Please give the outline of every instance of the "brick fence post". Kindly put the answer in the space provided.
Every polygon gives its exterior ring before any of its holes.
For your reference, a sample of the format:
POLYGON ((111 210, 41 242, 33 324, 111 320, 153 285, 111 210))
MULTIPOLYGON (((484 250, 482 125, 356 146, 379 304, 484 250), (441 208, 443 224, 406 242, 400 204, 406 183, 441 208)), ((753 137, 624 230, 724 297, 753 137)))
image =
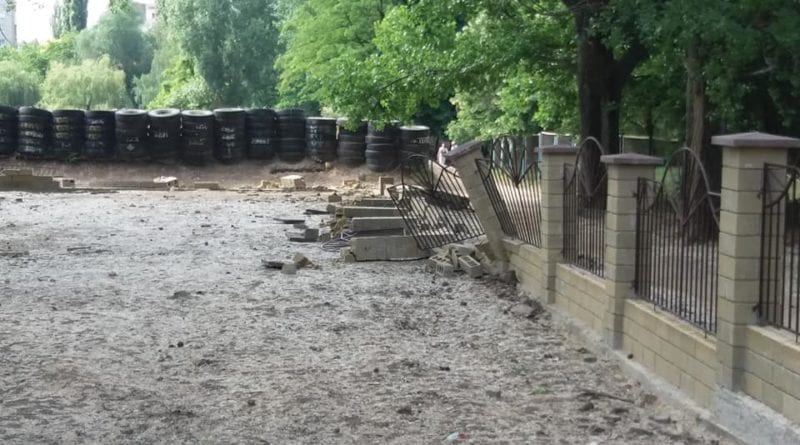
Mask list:
POLYGON ((551 145, 539 148, 540 158, 541 183, 542 239, 542 281, 545 285, 546 302, 551 303, 555 302, 555 281, 557 264, 562 261, 563 239, 564 201, 564 166, 575 162, 579 148, 567 145, 551 145))
POLYGON ((654 180, 656 167, 662 165, 664 161, 660 158, 631 153, 602 156, 601 161, 606 165, 608 176, 607 210, 605 218, 605 262, 604 267, 606 282, 607 306, 604 316, 605 338, 611 347, 618 349, 622 347, 624 311, 625 300, 633 296, 633 287, 635 279, 637 206, 637 187, 639 178, 654 180))
POLYGON ((758 303, 760 288, 759 279, 760 263, 762 202, 760 198, 764 163, 786 165, 789 149, 800 147, 800 140, 760 133, 746 133, 713 137, 713 145, 722 146, 723 157, 720 222, 717 333, 717 382, 721 387, 733 390, 742 388, 745 353, 745 335, 747 326, 755 322, 755 309, 758 303))
POLYGON ((508 264, 508 257, 505 251, 503 243, 504 233, 482 180, 476 161, 482 158, 481 148, 483 143, 476 141, 462 145, 447 154, 447 160, 456 169, 469 197, 472 206, 485 231, 489 244, 496 259, 504 264, 508 264))

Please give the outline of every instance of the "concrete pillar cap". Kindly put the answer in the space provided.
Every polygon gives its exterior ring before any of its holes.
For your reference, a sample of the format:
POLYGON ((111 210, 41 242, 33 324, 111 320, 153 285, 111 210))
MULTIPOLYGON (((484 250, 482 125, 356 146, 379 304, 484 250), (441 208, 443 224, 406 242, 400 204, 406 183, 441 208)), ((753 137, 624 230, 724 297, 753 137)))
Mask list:
POLYGON ((445 158, 451 161, 454 161, 471 153, 477 150, 480 150, 483 144, 482 142, 478 141, 472 141, 459 145, 456 149, 452 150, 445 154, 445 158))
POLYGON ((800 139, 757 132, 750 132, 748 133, 742 133, 726 135, 720 135, 712 137, 712 144, 717 146, 743 148, 800 148, 800 139))
POLYGON ((620 165, 643 166, 659 166, 664 164, 664 160, 662 158, 645 155, 634 153, 622 153, 624 154, 607 155, 601 156, 601 162, 608 165, 620 165))

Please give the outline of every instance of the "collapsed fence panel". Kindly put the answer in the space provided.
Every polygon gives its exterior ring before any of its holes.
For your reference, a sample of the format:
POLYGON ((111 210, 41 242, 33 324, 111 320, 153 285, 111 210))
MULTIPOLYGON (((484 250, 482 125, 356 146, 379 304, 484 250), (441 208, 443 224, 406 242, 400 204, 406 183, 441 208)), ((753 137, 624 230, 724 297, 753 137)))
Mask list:
POLYGON ((388 192, 404 221, 409 232, 414 238, 421 249, 425 250, 479 237, 484 234, 484 230, 473 208, 463 183, 457 172, 421 155, 412 155, 403 162, 401 184, 388 188, 388 192))
POLYGON ((671 313, 709 333, 716 333, 716 328, 719 256, 719 214, 720 194, 710 190, 708 177, 701 161, 693 151, 685 148, 676 152, 669 160, 659 181, 642 178, 638 179, 637 194, 636 253, 635 290, 640 298, 650 302, 656 307, 671 313))
POLYGON ((505 235, 537 247, 542 246, 541 231, 541 201, 540 172, 538 163, 521 139, 504 138, 495 141, 493 153, 500 154, 492 160, 481 159, 476 161, 479 173, 501 227, 505 235))
POLYGON ((764 168, 762 190, 762 215, 760 275, 760 293, 758 312, 761 321, 769 325, 790 331, 800 340, 800 191, 797 184, 800 171, 797 167, 766 164, 764 168))
POLYGON ((593 138, 588 138, 580 145, 574 165, 564 165, 564 181, 563 256, 566 262, 600 277, 604 277, 605 245, 605 220, 608 181, 606 169, 599 159, 606 153, 599 142, 593 138))

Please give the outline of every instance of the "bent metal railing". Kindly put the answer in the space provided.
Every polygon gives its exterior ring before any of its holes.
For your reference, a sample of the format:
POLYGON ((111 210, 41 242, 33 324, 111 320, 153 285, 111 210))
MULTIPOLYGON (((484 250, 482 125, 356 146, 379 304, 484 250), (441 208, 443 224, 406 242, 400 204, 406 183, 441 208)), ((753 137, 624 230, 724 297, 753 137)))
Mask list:
POLYGON ((800 191, 797 186, 800 171, 797 167, 766 164, 764 168, 761 198, 762 202, 760 281, 760 296, 757 308, 759 318, 763 323, 793 332, 800 341, 800 191))
POLYGON ((502 138, 495 141, 493 153, 500 154, 494 160, 480 159, 476 161, 478 170, 491 203, 505 235, 541 248, 541 203, 540 170, 532 151, 524 142, 522 138, 502 138))
POLYGON ((588 138, 580 144, 574 165, 564 165, 564 183, 563 258, 570 264, 602 277, 604 273, 605 227, 605 217, 607 198, 607 173, 605 167, 600 161, 600 157, 606 153, 599 141, 593 138, 588 138))
POLYGON ((389 194, 404 221, 408 231, 415 239, 418 246, 425 250, 479 237, 484 234, 484 230, 473 208, 463 183, 455 170, 441 165, 421 155, 413 155, 404 160, 401 184, 388 189, 389 194))
POLYGON ((635 291, 639 297, 651 303, 656 307, 671 313, 712 334, 716 332, 719 255, 719 214, 720 194, 710 189, 708 176, 700 159, 695 152, 683 147, 670 157, 659 182, 642 178, 638 179, 637 196, 635 291))

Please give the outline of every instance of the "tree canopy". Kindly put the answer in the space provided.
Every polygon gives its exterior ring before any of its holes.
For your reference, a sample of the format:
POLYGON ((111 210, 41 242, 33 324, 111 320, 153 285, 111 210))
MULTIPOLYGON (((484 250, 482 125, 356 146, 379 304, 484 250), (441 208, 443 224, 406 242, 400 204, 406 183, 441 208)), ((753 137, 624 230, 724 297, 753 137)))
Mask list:
POLYGON ((42 96, 41 105, 50 108, 107 109, 123 108, 130 105, 125 87, 125 73, 113 67, 108 56, 104 56, 96 60, 85 60, 76 65, 68 65, 56 63, 50 68, 42 86, 42 96))
POLYGON ((160 17, 187 56, 191 58, 196 72, 203 80, 213 94, 213 103, 220 105, 270 105, 276 102, 275 86, 277 79, 273 63, 278 52, 278 27, 274 2, 259 0, 222 1, 214 0, 162 0, 158 3, 160 17))

